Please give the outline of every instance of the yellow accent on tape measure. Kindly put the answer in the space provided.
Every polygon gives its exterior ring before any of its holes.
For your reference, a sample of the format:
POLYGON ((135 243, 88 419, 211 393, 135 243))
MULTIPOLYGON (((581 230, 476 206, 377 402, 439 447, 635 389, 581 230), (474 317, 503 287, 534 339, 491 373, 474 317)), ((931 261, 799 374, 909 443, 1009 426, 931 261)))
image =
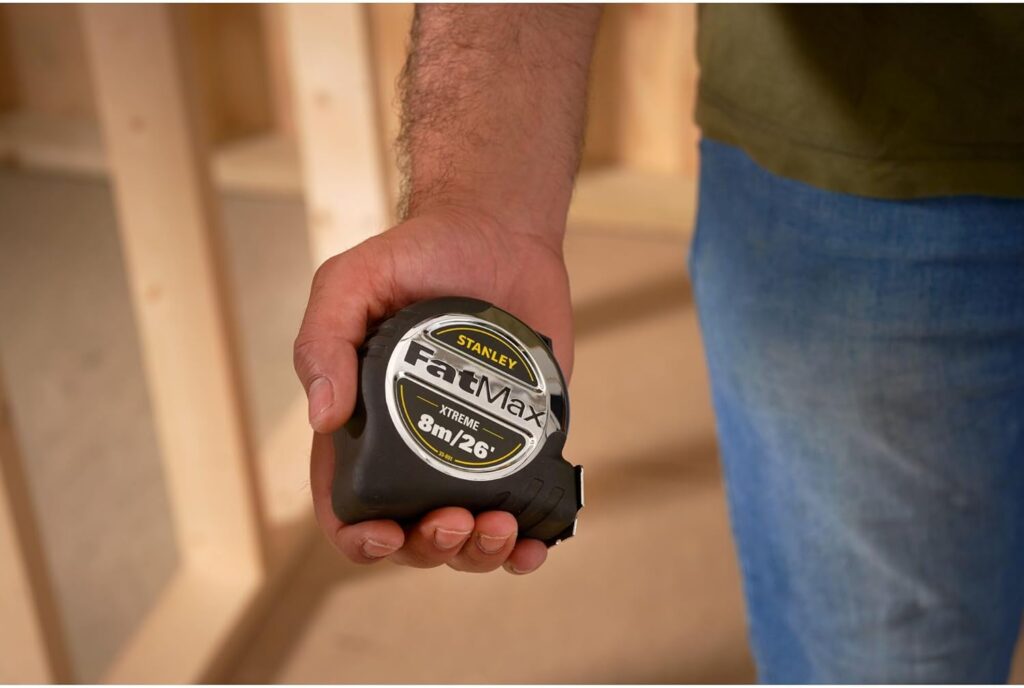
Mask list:
MULTIPOLYGON (((462 326, 460 325, 437 331, 436 334, 439 335, 455 331, 470 331, 486 335, 494 338, 506 345, 509 349, 519 360, 523 365, 530 379, 531 384, 536 382, 536 381, 530 366, 518 351, 516 351, 515 347, 507 341, 501 336, 496 333, 468 326, 462 326)), ((468 350, 472 353, 472 349, 468 350)))

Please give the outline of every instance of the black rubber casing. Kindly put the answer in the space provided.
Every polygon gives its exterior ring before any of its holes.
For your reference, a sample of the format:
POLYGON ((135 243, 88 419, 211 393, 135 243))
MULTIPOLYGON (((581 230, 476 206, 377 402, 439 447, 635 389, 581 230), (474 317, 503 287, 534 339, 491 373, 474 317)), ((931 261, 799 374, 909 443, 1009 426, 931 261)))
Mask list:
MULTIPOLYGON (((445 314, 464 314, 486 319, 485 313, 495 307, 483 301, 458 297, 446 297, 417 303, 405 308, 383 322, 369 336, 359 352, 359 390, 353 417, 333 436, 336 460, 331 502, 337 517, 347 524, 373 519, 394 519, 405 525, 434 509, 447 506, 461 506, 474 513, 492 510, 508 511, 518 519, 519 537, 535 538, 551 545, 574 535, 576 515, 583 502, 582 469, 567 462, 562 456, 568 424, 568 398, 564 392, 563 430, 551 434, 537 456, 516 473, 496 480, 467 480, 451 476, 433 468, 408 448, 390 418, 385 397, 388 364, 397 343, 409 329, 428 319, 445 314)), ((543 345, 554 362, 549 340, 529 329, 543 345)), ((537 342, 522 342, 533 347, 537 342)))

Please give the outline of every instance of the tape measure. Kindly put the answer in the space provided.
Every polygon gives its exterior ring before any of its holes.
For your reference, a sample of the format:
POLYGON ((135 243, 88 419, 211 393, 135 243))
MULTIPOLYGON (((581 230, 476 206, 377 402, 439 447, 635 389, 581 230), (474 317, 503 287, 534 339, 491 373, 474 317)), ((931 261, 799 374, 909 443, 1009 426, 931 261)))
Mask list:
POLYGON ((348 423, 334 434, 336 462, 332 499, 336 514, 345 524, 386 517, 407 524, 436 508, 459 505, 475 513, 491 510, 510 511, 517 519, 520 537, 536 538, 552 546, 575 534, 577 513, 583 507, 583 470, 561 457, 570 418, 567 386, 547 339, 507 312, 483 301, 456 296, 418 302, 394 314, 371 331, 359 352, 359 390, 354 412, 348 423))

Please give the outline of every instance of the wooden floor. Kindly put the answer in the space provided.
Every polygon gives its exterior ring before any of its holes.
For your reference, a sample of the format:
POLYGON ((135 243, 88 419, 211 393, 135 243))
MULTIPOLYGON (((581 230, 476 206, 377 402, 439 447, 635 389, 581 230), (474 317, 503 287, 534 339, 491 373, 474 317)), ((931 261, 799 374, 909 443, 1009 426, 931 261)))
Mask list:
MULTIPOLYGON (((633 232, 587 224, 581 214, 566 243, 577 319, 577 367, 572 387, 572 428, 566 456, 587 466, 587 499, 578 537, 555 549, 542 571, 527 577, 400 569, 387 563, 365 569, 346 564, 320 539, 306 552, 295 576, 260 623, 225 679, 249 682, 745 682, 755 677, 746 642, 738 573, 728 528, 696 316, 683 271, 687 238, 678 232, 633 232)), ((8 373, 36 500, 44 505, 42 520, 80 680, 95 680, 177 563, 144 390, 106 184, 50 175, 2 172, 0 176, 0 356, 8 373)), ((225 224, 232 251, 249 393, 258 432, 266 432, 287 408, 297 388, 290 367, 290 345, 308 289, 302 212, 296 199, 226 195, 225 224)), ((304 451, 297 451, 280 482, 284 491, 307 491, 304 451)))

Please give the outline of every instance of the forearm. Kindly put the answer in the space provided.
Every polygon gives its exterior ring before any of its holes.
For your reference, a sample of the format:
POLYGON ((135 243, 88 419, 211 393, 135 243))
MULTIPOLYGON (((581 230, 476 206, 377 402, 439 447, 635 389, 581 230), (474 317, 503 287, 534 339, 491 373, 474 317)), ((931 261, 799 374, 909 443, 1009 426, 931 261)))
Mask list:
POLYGON ((541 233, 561 239, 582 143, 588 70, 600 9, 594 6, 472 5, 418 5, 410 55, 403 78, 403 118, 400 142, 405 180, 403 194, 406 214, 413 216, 434 210, 476 213, 487 217, 509 230, 541 233))

